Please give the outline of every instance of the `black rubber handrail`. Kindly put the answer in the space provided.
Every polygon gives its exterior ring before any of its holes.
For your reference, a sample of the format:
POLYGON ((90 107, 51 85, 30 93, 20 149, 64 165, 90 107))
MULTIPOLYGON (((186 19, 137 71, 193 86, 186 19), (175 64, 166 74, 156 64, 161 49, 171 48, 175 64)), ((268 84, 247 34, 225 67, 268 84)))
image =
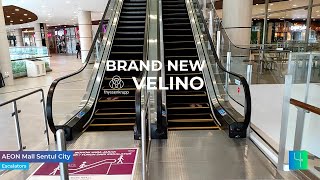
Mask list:
POLYGON ((105 9, 98 28, 97 33, 96 33, 89 51, 85 61, 85 64, 78 70, 77 71, 59 78, 55 79, 50 86, 47 97, 47 114, 48 124, 51 131, 55 134, 57 130, 54 123, 53 118, 53 108, 52 110, 53 97, 55 90, 55 89, 59 82, 63 80, 71 77, 80 73, 86 68, 89 63, 89 61, 93 52, 95 46, 95 42, 96 42, 98 38, 101 34, 102 27, 104 23, 110 4, 111 0, 109 0, 105 9))
MULTIPOLYGON (((137 136, 139 136, 140 138, 141 132, 141 106, 142 108, 141 101, 141 89, 139 89, 137 88, 135 92, 135 104, 136 116, 136 120, 137 136)), ((144 37, 143 56, 143 61, 145 64, 148 58, 148 42, 149 34, 148 36, 149 28, 149 24, 148 20, 149 16, 149 4, 148 0, 146 2, 146 11, 145 26, 144 37)), ((143 69, 139 76, 138 81, 140 83, 143 77, 147 72, 147 70, 145 69, 143 69)), ((147 82, 146 79, 145 82, 147 82)))
MULTIPOLYGON (((222 64, 217 55, 214 51, 213 53, 214 59, 218 66, 221 70, 238 78, 239 78, 244 90, 245 97, 245 101, 244 110, 245 111, 244 118, 244 126, 239 127, 241 131, 242 130, 247 129, 248 125, 249 127, 251 116, 251 98, 250 89, 248 84, 246 80, 242 75, 226 70, 225 68, 222 64)), ((205 20, 202 13, 201 12, 199 13, 204 26, 205 32, 207 35, 207 37, 211 47, 216 47, 213 43, 205 20)), ((195 0, 198 6, 199 8, 200 6, 198 0, 195 0)), ((225 108, 221 105, 219 101, 218 102, 223 109, 227 112, 225 108)))

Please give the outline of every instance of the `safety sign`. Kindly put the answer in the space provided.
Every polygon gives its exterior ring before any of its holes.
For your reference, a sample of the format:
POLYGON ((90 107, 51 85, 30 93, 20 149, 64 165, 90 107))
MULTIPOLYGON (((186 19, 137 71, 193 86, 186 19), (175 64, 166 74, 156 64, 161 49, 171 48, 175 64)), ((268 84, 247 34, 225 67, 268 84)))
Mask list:
MULTIPOLYGON (((103 179, 118 180, 126 180, 133 179, 132 174, 133 176, 137 153, 137 149, 133 148, 131 149, 118 149, 96 150, 78 150, 74 151, 73 157, 74 161, 68 164, 68 169, 69 175, 72 180, 84 179, 97 180, 103 179)), ((38 180, 42 179, 51 180, 60 180, 59 163, 45 163, 37 169, 35 173, 28 178, 30 180, 38 180)))

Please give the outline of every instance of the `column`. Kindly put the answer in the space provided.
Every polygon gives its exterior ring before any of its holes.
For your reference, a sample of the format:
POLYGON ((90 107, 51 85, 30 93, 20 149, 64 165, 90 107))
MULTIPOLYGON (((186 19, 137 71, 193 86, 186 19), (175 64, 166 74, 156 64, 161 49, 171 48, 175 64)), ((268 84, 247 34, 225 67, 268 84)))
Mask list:
POLYGON ((42 23, 38 23, 34 25, 36 26, 34 28, 35 38, 35 43, 37 47, 41 47, 46 46, 49 50, 48 35, 47 37, 48 31, 46 24, 42 23))
POLYGON ((7 34, 6 30, 5 23, 4 15, 2 5, 2 0, 0 0, 0 48, 0 72, 4 75, 2 76, 7 76, 9 77, 5 78, 5 84, 8 85, 13 85, 13 78, 12 67, 10 57, 9 46, 7 38, 7 34))
POLYGON ((250 45, 251 35, 252 12, 253 0, 223 0, 223 25, 231 40, 235 45, 250 45))
MULTIPOLYGON (((88 55, 92 42, 92 27, 91 12, 89 11, 80 11, 78 15, 78 23, 79 27, 80 43, 81 49, 82 63, 84 63, 88 55)), ((94 61, 93 58, 90 62, 94 61)))
POLYGON ((24 46, 23 40, 22 29, 16 29, 14 33, 14 34, 16 38, 16 46, 19 47, 24 46))

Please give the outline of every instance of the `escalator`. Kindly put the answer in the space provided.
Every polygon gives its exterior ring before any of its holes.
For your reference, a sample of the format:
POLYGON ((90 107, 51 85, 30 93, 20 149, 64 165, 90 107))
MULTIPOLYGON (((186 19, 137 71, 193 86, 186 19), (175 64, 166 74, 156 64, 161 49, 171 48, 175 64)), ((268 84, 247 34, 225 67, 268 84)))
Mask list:
MULTIPOLYGON (((132 130, 136 120, 135 103, 135 95, 136 87, 131 77, 138 77, 141 72, 137 71, 111 71, 106 73, 103 81, 93 117, 91 123, 87 129, 87 131, 112 130, 132 130)), ((139 65, 139 61, 143 59, 144 33, 145 29, 146 7, 146 0, 124 0, 122 8, 110 55, 108 60, 123 60, 128 62, 133 61, 137 61, 137 65, 139 65)))
MULTIPOLYGON (((177 90, 167 90, 167 100, 168 126, 169 130, 192 130, 215 129, 219 129, 214 120, 208 97, 206 86, 199 90, 192 90, 189 84, 188 90, 183 89, 177 90)), ((162 0, 163 27, 164 55, 165 66, 168 67, 168 61, 192 60, 192 62, 199 60, 194 38, 188 14, 186 5, 184 0, 162 0)), ((186 76, 190 79, 195 76, 203 78, 203 73, 199 70, 195 71, 191 71, 189 64, 188 71, 170 71, 166 68, 166 82, 169 82, 170 77, 174 78, 178 77, 183 80, 186 76)), ((169 84, 165 85, 169 87, 169 84)))
POLYGON ((132 61, 136 61, 136 65, 139 66, 141 60, 144 60, 146 39, 145 36, 147 30, 146 26, 147 8, 148 4, 146 0, 125 0, 121 1, 115 0, 110 0, 107 4, 91 47, 82 68, 77 71, 54 80, 49 89, 47 97, 47 117, 50 130, 55 134, 58 129, 64 129, 68 141, 80 136, 84 131, 116 131, 133 130, 137 122, 136 95, 136 87, 133 80, 133 76, 138 79, 142 76, 142 72, 134 70, 130 71, 126 71, 132 61), (92 73, 85 92, 77 109, 72 111, 64 120, 54 116, 54 96, 57 97, 62 90, 55 91, 58 86, 65 88, 65 85, 72 79, 83 75, 89 66, 89 62, 94 62, 92 73), (122 64, 122 68, 113 70, 108 69, 110 61, 117 64, 122 64), (123 66, 123 63, 128 64, 123 66))

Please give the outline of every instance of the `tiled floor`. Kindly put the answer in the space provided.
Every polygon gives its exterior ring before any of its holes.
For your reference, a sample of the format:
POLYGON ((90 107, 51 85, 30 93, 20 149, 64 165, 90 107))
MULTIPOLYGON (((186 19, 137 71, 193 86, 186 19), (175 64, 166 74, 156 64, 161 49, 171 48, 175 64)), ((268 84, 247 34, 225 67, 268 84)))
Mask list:
MULTIPOLYGON (((53 55, 51 58, 51 64, 52 72, 48 72, 47 75, 35 78, 22 78, 14 80, 14 85, 0 88, 0 103, 1 103, 40 88, 44 89, 46 99, 47 92, 53 80, 57 78, 76 71, 81 68, 82 64, 81 61, 74 56, 53 55)), ((42 104, 40 102, 41 98, 41 94, 35 94, 31 96, 17 101, 18 109, 22 111, 19 115, 22 138, 23 145, 28 149, 37 149, 36 145, 41 142, 45 143, 45 136, 43 133, 45 129, 44 124, 44 120, 42 104), (34 124, 31 127, 30 124, 34 124)), ((54 99, 53 109, 55 116, 55 122, 63 120, 66 115, 76 109, 85 91, 92 68, 91 64, 84 71, 84 72, 77 75, 67 82, 62 80, 57 87, 55 92, 54 99)), ((0 108, 0 135, 1 139, 0 148, 2 150, 17 150, 15 125, 14 120, 11 116, 12 110, 12 104, 9 104, 0 108)))
MULTIPOLYGON (((224 131, 212 130, 206 131, 169 131, 169 140, 152 140, 150 149, 149 168, 149 179, 154 180, 213 180, 236 179, 284 179, 293 180, 298 179, 295 175, 290 172, 283 172, 277 171, 275 167, 269 162, 263 154, 250 140, 242 139, 230 139, 224 131)), ((77 149, 101 149, 124 148, 139 148, 138 160, 134 174, 134 180, 141 180, 141 151, 139 141, 133 140, 133 131, 124 131, 110 132, 87 132, 72 142, 68 146, 68 150, 77 149)), ((25 180, 40 164, 32 164, 32 170, 23 172, 19 171, 6 173, 2 178, 6 179, 25 180)))

